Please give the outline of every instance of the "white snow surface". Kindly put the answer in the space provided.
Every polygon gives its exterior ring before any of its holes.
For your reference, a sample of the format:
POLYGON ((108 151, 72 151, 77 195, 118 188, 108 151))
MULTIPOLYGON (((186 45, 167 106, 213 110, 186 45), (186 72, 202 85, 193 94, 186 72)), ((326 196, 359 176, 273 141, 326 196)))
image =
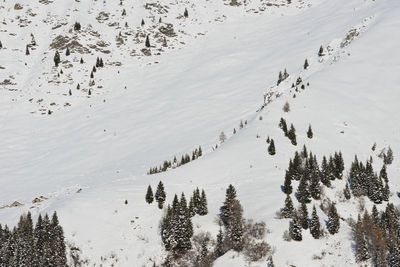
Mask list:
MULTIPOLYGON (((173 24, 178 36, 168 39, 168 46, 157 55, 162 43, 155 43, 150 57, 139 54, 145 43, 136 43, 122 26, 127 20, 133 33, 141 31, 154 35, 150 28, 158 23, 158 16, 143 7, 148 1, 119 5, 119 1, 55 1, 47 5, 34 1, 20 0, 23 10, 14 10, 14 1, 0 3, 0 36, 3 46, 0 53, 0 82, 11 78, 12 84, 0 84, 0 207, 18 201, 24 206, 0 209, 0 224, 16 225, 20 215, 30 210, 35 218, 41 213, 57 211, 67 239, 81 248, 84 256, 90 260, 90 266, 152 266, 154 260, 159 265, 165 255, 158 230, 163 211, 143 200, 149 183, 154 191, 160 179, 165 184, 168 204, 175 194, 185 193, 187 199, 196 187, 204 188, 207 194, 209 215, 194 218, 195 232, 208 231, 215 237, 219 228, 215 219, 224 199, 227 186, 233 183, 244 209, 244 217, 265 221, 270 232, 265 239, 274 249, 273 259, 276 266, 356 266, 350 227, 342 220, 339 234, 314 240, 308 231, 303 231, 303 242, 284 241, 282 236, 289 224, 289 220, 276 218, 276 212, 283 207, 285 196, 280 189, 289 160, 305 144, 319 159, 340 150, 343 154, 347 173, 356 153, 363 162, 372 155, 376 172, 383 165, 378 152, 390 145, 394 152, 394 163, 388 167, 392 201, 397 207, 400 202, 396 194, 400 189, 400 125, 398 115, 400 108, 400 2, 396 0, 304 0, 282 5, 287 1, 250 1, 231 7, 227 2, 193 1, 174 1, 160 4, 169 6, 169 12, 163 15, 163 21, 173 24), (84 29, 90 24, 100 37, 81 34, 79 41, 86 46, 101 39, 109 43, 109 55, 92 49, 90 54, 73 53, 57 70, 53 65, 54 50, 49 47, 51 42, 58 34, 73 36, 69 31, 75 21, 80 21, 84 29), (149 168, 193 150, 201 144, 204 154, 201 158, 175 169, 160 174, 146 175, 149 168), (294 147, 277 126, 281 117, 296 127, 298 145, 294 147), (97 56, 104 58, 106 65, 95 73, 95 84, 91 97, 87 95, 89 74, 97 56), (300 76, 309 85, 294 96, 291 85, 300 76), (266 92, 280 93, 265 108, 258 112, 266 92), (267 152, 267 135, 275 140, 277 154, 271 157, 267 152), (30 33, 34 34, 38 46, 25 56, 25 45, 31 41, 30 33), (276 87, 279 71, 286 68, 291 77, 276 87), (110 20, 100 24, 95 18, 100 11, 110 12, 110 20), (213 151, 221 130, 227 134, 228 140, 213 151), (343 45, 344 39, 353 28, 359 33, 348 45, 343 45), (128 40, 122 45, 117 45, 115 39, 121 30, 128 40), (25 17, 33 22, 21 28, 16 22, 25 17), (45 195, 48 199, 38 204, 32 204, 33 198, 45 195), (306 132, 310 123, 315 136, 308 140, 306 132), (316 55, 321 44, 327 54, 321 58, 316 55), (178 18, 186 6, 189 12, 189 18, 178 18), (288 100, 291 112, 285 113, 281 108, 288 100), (302 69, 306 57, 311 65, 307 70, 302 69), (107 25, 113 21, 120 22, 120 28, 107 25), (239 131, 240 119, 249 123, 239 131), (127 19, 120 17, 124 7, 127 12, 127 19), (51 29, 62 21, 67 25, 51 29), (142 18, 146 20, 144 28, 139 26, 142 18), (378 148, 374 151, 370 150, 375 141, 378 148), (30 7, 35 16, 26 15, 30 7), (78 64, 81 57, 85 59, 85 64, 78 64), (81 90, 76 90, 77 83, 81 83, 81 90), (268 2, 282 6, 267 6, 268 2), (138 55, 130 55, 134 48, 138 55), (121 66, 110 65, 121 61, 121 66), (56 75, 61 68, 64 74, 56 75)), ((339 196, 345 186, 345 179, 334 183, 332 189, 325 189, 326 196, 337 203, 338 212, 344 218, 357 218, 358 200, 345 201, 339 196)), ((214 266, 266 266, 266 262, 248 263, 242 255, 230 251, 215 262, 214 266)), ((310 214, 313 203, 319 205, 319 200, 307 205, 310 214)), ((321 221, 328 218, 318 209, 321 221)), ((60 51, 62 60, 66 60, 65 51, 60 51)), ((366 200, 368 209, 373 205, 366 200)))

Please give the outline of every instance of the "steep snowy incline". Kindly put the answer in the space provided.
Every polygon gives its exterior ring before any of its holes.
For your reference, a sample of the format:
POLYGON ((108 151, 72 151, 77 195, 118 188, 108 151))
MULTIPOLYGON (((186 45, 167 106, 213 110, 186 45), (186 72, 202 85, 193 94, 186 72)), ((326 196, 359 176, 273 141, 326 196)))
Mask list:
POLYGON ((106 183, 121 177, 144 174, 150 166, 157 165, 164 160, 187 152, 200 145, 208 149, 216 142, 221 130, 228 132, 239 123, 240 119, 248 119, 261 104, 263 93, 276 81, 278 71, 287 68, 290 73, 299 71, 305 58, 314 55, 320 45, 341 37, 353 26, 374 13, 374 9, 379 7, 361 1, 356 3, 325 3, 304 11, 295 16, 271 17, 243 17, 217 27, 206 36, 184 49, 162 56, 159 64, 148 66, 137 65, 137 61, 133 60, 122 68, 99 73, 104 81, 104 87, 113 92, 107 99, 100 96, 74 106, 67 112, 45 117, 28 116, 31 107, 24 102, 15 102, 1 119, 3 145, 0 152, 2 177, 11 177, 13 184, 3 178, 1 186, 7 187, 7 195, 2 195, 1 199, 4 204, 11 200, 28 201, 39 195, 55 191, 62 186, 71 186, 77 184, 84 186, 106 183), (316 20, 321 27, 316 28, 316 20), (361 8, 354 12, 354 7, 361 8), (46 181, 45 185, 38 181, 46 181))

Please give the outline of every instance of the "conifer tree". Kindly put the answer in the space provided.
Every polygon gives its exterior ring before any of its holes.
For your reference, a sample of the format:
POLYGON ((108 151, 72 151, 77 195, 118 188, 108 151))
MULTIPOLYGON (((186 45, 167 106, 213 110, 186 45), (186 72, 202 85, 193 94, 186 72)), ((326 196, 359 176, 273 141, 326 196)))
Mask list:
POLYGON ((347 182, 345 188, 343 192, 344 192, 344 196, 348 201, 351 197, 351 194, 350 189, 348 184, 347 182))
POLYGON ((290 236, 293 240, 298 241, 302 241, 302 231, 300 226, 298 222, 298 218, 295 216, 290 223, 289 230, 290 236))
POLYGON ((215 251, 215 255, 217 258, 221 256, 225 253, 224 246, 224 237, 221 226, 220 228, 217 237, 217 241, 215 251))
POLYGON ((187 8, 185 8, 184 13, 184 17, 187 18, 188 16, 188 12, 187 8))
POLYGON ((155 194, 155 198, 158 203, 159 210, 160 209, 162 209, 166 198, 166 194, 164 190, 164 186, 162 182, 160 181, 157 187, 156 193, 155 194))
POLYGON ((288 193, 285 200, 285 203, 284 207, 282 211, 282 216, 285 218, 292 218, 294 214, 294 210, 293 203, 289 194, 288 193))
POLYGON ((27 44, 26 47, 26 55, 30 55, 29 48, 27 44))
POLYGON ((310 232, 313 237, 313 238, 318 239, 321 235, 321 227, 320 223, 319 218, 316 211, 315 204, 313 207, 313 210, 311 218, 310 228, 310 232))
POLYGON ((272 256, 270 255, 268 258, 268 267, 275 267, 272 256))
POLYGON ((356 258, 357 262, 367 261, 370 257, 367 243, 365 235, 360 216, 358 216, 358 220, 355 226, 355 230, 354 233, 355 237, 356 253, 356 258))
MULTIPOLYGON (((310 189, 310 193, 313 198, 317 200, 319 200, 321 196, 320 181, 320 175, 319 171, 318 166, 314 166, 312 170, 311 171, 311 176, 310 189)), ((314 164, 317 164, 315 161, 314 164)))
POLYGON ((149 185, 147 189, 146 197, 145 198, 147 203, 150 204, 153 202, 154 198, 153 192, 151 186, 149 185))
POLYGON ((227 226, 230 215, 230 207, 232 202, 236 197, 236 191, 234 187, 230 184, 227 189, 226 192, 226 197, 223 205, 220 209, 220 217, 225 226, 227 226))
POLYGON ((68 47, 66 49, 66 56, 69 56, 70 55, 70 51, 68 47))
POLYGON ((229 240, 231 247, 232 248, 236 251, 240 251, 243 249, 244 241, 244 231, 245 231, 244 227, 243 210, 239 200, 235 199, 233 199, 230 204, 228 208, 229 209, 229 213, 227 231, 227 236, 229 240))
POLYGON ((275 148, 274 141, 275 140, 271 139, 270 144, 268 148, 268 153, 271 155, 275 155, 276 153, 275 148))
POLYGON ((4 48, 3 47, 1 40, 0 43, 0 49, 4 48))
POLYGON ((93 70, 90 74, 90 78, 93 79, 94 77, 93 70))
POLYGON ((313 137, 313 133, 311 128, 311 124, 310 123, 307 133, 307 137, 310 139, 314 138, 313 137))
POLYGON ((284 185, 283 190, 285 194, 291 194, 293 189, 292 185, 291 184, 291 179, 292 181, 290 174, 288 170, 287 169, 285 176, 284 185))
POLYGON ((288 138, 290 139, 292 144, 295 145, 297 145, 296 136, 295 129, 293 125, 294 124, 291 124, 288 134, 288 138))
POLYGON ((65 267, 67 266, 66 247, 64 239, 64 233, 62 228, 59 224, 58 217, 56 212, 54 212, 52 218, 50 225, 51 232, 50 236, 51 248, 52 252, 51 253, 51 258, 52 266, 56 266, 65 267))
POLYGON ((306 58, 304 64, 304 69, 307 69, 309 65, 308 61, 306 58))
POLYGON ((297 198, 300 203, 310 203, 311 201, 310 196, 311 198, 311 195, 308 186, 308 182, 305 176, 300 179, 300 182, 297 191, 297 198))
POLYGON ((58 51, 56 51, 54 57, 54 62, 56 67, 58 67, 59 64, 61 60, 60 59, 60 55, 58 51))
POLYGON ((83 64, 84 62, 82 57, 80 60, 80 64, 83 64))
POLYGON ((126 15, 126 11, 127 10, 123 9, 122 14, 122 16, 125 16, 126 15))
POLYGON ((70 88, 68 93, 70 97, 72 94, 72 92, 70 88))
POLYGON ((329 179, 330 171, 329 166, 327 160, 325 156, 323 156, 323 158, 321 166, 321 181, 325 186, 329 187, 331 186, 330 177, 329 179))
POLYGON ((142 19, 141 24, 141 26, 144 26, 145 24, 144 19, 142 19))
POLYGON ((320 57, 324 56, 324 50, 322 45, 321 44, 318 54, 319 58, 320 57))
POLYGON ((151 45, 150 44, 149 35, 146 36, 145 46, 148 48, 150 48, 151 45))
POLYGON ((281 71, 280 70, 278 77, 277 85, 279 85, 283 80, 283 76, 281 71))
POLYGON ((202 216, 207 215, 208 213, 207 202, 206 195, 204 189, 203 189, 201 193, 199 209, 199 215, 202 216))
POLYGON ((287 135, 288 137, 288 132, 287 125, 285 119, 281 118, 280 121, 279 126, 283 131, 286 137, 287 135))
POLYGON ((330 206, 330 207, 328 215, 328 230, 331 235, 338 233, 340 226, 340 219, 338 214, 334 203, 333 202, 330 206))
POLYGON ((388 150, 386 154, 384 154, 384 164, 388 165, 392 164, 394 156, 393 158, 393 152, 390 146, 389 146, 388 150))
POLYGON ((301 202, 300 208, 299 208, 297 217, 299 221, 299 223, 303 229, 308 229, 308 212, 306 204, 303 202, 302 204, 301 202))

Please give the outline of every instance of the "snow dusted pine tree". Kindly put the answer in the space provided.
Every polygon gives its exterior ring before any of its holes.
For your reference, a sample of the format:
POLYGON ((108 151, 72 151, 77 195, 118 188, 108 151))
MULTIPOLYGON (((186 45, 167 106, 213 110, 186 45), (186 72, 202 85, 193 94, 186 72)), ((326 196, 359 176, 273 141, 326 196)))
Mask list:
POLYGON ((146 197, 145 198, 147 203, 150 204, 153 202, 154 198, 153 192, 151 186, 149 185, 147 189, 146 197))
POLYGON ((312 236, 316 239, 320 239, 319 238, 321 235, 321 228, 319 218, 314 204, 311 219, 310 228, 310 232, 312 236))
POLYGON ((331 235, 338 233, 340 226, 340 219, 338 214, 334 203, 333 202, 330 206, 329 212, 328 215, 328 230, 331 235))

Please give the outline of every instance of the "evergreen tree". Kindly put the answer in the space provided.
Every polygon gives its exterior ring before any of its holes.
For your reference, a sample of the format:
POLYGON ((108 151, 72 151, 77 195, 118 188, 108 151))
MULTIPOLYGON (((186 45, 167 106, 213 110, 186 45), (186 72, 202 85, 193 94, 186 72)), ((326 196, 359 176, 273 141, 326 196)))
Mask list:
POLYGON ((392 164, 394 156, 393 158, 393 152, 390 146, 389 147, 387 152, 384 156, 384 164, 388 165, 392 164))
POLYGON ((122 14, 122 16, 126 16, 126 11, 127 10, 123 9, 122 14))
POLYGON ((2 49, 3 48, 2 43, 0 40, 0 49, 2 49))
POLYGON ((93 79, 94 77, 93 70, 90 74, 90 78, 93 79))
POLYGON ((285 119, 281 118, 280 121, 279 126, 283 131, 286 137, 287 135, 288 137, 288 132, 287 125, 285 119))
POLYGON ((230 184, 227 189, 226 192, 226 197, 223 206, 221 206, 220 211, 220 217, 225 226, 227 226, 229 217, 230 217, 230 211, 229 207, 230 207, 232 202, 236 197, 236 191, 234 187, 230 184))
POLYGON ((333 202, 330 206, 330 207, 328 215, 328 230, 331 235, 338 233, 340 226, 340 219, 338 214, 334 203, 333 202))
POLYGON ((388 178, 387 174, 386 165, 384 164, 381 169, 380 171, 380 175, 379 175, 381 179, 384 179, 382 180, 386 183, 388 183, 388 178))
POLYGON ((324 156, 322 161, 321 168, 321 181, 325 186, 329 187, 331 186, 330 177, 329 179, 330 173, 330 171, 328 163, 326 157, 324 156))
POLYGON ((284 183, 284 187, 283 190, 285 194, 291 194, 293 189, 292 185, 291 184, 291 179, 292 181, 289 171, 286 171, 284 183))
POLYGON ((244 231, 245 231, 244 227, 243 210, 239 200, 235 199, 233 199, 228 208, 230 212, 229 212, 227 232, 227 236, 229 240, 232 249, 237 250, 235 251, 240 251, 243 249, 244 241, 244 231))
POLYGON ((315 204, 313 207, 312 217, 311 215, 310 231, 311 235, 316 239, 320 239, 319 238, 321 235, 321 227, 320 223, 319 218, 316 211, 315 204))
POLYGON ((59 224, 58 217, 56 212, 54 212, 52 218, 50 225, 51 232, 50 237, 51 247, 52 251, 51 254, 51 258, 52 266, 67 267, 66 247, 64 239, 64 233, 62 228, 59 224))
POLYGON ((307 133, 307 137, 310 139, 314 138, 313 137, 313 133, 311 128, 311 124, 310 123, 307 133))
POLYGON ((324 56, 324 50, 322 45, 321 44, 318 54, 319 58, 320 57, 324 56))
POLYGON ((206 195, 204 189, 203 189, 201 193, 200 201, 199 206, 199 215, 202 216, 207 215, 208 213, 207 202, 206 195))
POLYGON ((185 8, 184 13, 184 17, 187 18, 188 16, 188 12, 187 8, 185 8))
POLYGON ((145 24, 144 19, 142 19, 141 24, 141 26, 144 26, 145 24))
POLYGON ((345 188, 343 192, 344 192, 344 196, 348 201, 351 197, 351 194, 350 189, 348 185, 348 184, 347 182, 345 188))
POLYGON ((83 58, 80 59, 80 64, 83 64, 84 62, 83 58))
POLYGON ((276 153, 275 148, 274 141, 275 140, 271 139, 270 144, 268 148, 268 153, 271 155, 275 155, 276 153))
POLYGON ((270 255, 268 258, 268 267, 275 267, 272 256, 270 255))
POLYGON ((147 192, 145 198, 147 203, 150 204, 153 202, 154 198, 153 192, 151 186, 149 185, 147 189, 147 192))
POLYGON ((292 144, 295 145, 297 145, 296 136, 295 129, 293 125, 294 124, 291 124, 288 134, 288 138, 290 139, 292 144))
POLYGON ((370 257, 367 243, 364 231, 360 217, 361 216, 358 216, 358 220, 355 226, 354 234, 355 238, 356 252, 356 258, 357 262, 367 261, 370 257))
POLYGON ((224 244, 224 236, 221 227, 220 228, 217 237, 217 241, 215 251, 215 255, 217 258, 221 256, 225 253, 224 244))
POLYGON ((293 203, 289 194, 286 196, 285 203, 284 207, 282 211, 282 216, 285 218, 292 218, 294 214, 294 210, 293 203))
POLYGON ((310 203, 311 201, 310 197, 311 195, 308 186, 307 178, 303 177, 300 179, 300 182, 297 191, 297 198, 300 203, 310 203))
POLYGON ((279 85, 283 80, 283 76, 281 71, 280 70, 278 77, 277 85, 279 85))
MULTIPOLYGON (((321 196, 320 181, 320 174, 318 166, 314 166, 313 169, 311 171, 311 176, 310 189, 310 193, 313 198, 317 200, 319 200, 321 196)), ((318 164, 315 162, 314 162, 314 165, 318 164)))
POLYGON ((308 229, 308 212, 306 204, 304 202, 302 203, 301 204, 298 212, 298 216, 297 217, 299 221, 299 223, 303 229, 308 229))
POLYGON ((26 55, 30 55, 29 48, 27 44, 26 47, 26 55))
POLYGON ((61 60, 60 59, 60 55, 58 51, 56 51, 54 57, 54 62, 56 67, 58 67, 59 64, 61 60))
POLYGON ((70 51, 68 47, 66 49, 66 56, 69 56, 70 55, 70 51))
POLYGON ((166 194, 164 190, 164 186, 162 182, 160 181, 157 187, 156 193, 155 194, 155 198, 158 203, 159 210, 160 209, 162 209, 166 198, 166 194))
POLYGON ((145 46, 148 48, 150 48, 151 45, 150 44, 149 35, 146 36, 145 46))
POLYGON ((308 60, 306 58, 304 64, 304 69, 307 69, 309 66, 308 60))
POLYGON ((297 217, 295 216, 290 223, 289 230, 290 236, 293 240, 298 241, 302 241, 302 231, 300 225, 299 225, 297 217))
POLYGON ((168 251, 171 250, 172 246, 172 241, 173 243, 172 236, 172 225, 173 211, 170 205, 168 205, 167 210, 162 220, 161 225, 161 238, 166 250, 168 251))

